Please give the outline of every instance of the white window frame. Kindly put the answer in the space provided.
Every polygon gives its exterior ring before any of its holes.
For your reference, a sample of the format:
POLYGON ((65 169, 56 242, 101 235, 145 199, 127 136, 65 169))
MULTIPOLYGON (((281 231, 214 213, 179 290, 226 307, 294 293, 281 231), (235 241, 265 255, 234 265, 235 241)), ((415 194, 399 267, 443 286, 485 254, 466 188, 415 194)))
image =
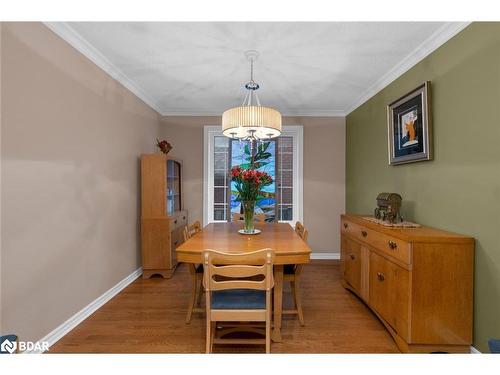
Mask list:
MULTIPOLYGON (((210 223, 223 222, 214 220, 213 216, 214 196, 214 137, 219 136, 223 136, 221 128, 221 125, 206 125, 204 128, 204 157, 203 210, 203 224, 204 226, 210 223)), ((293 162, 293 221, 279 221, 293 225, 298 221, 303 222, 303 125, 294 125, 292 126, 283 126, 281 135, 293 137, 293 145, 294 149, 293 162)))

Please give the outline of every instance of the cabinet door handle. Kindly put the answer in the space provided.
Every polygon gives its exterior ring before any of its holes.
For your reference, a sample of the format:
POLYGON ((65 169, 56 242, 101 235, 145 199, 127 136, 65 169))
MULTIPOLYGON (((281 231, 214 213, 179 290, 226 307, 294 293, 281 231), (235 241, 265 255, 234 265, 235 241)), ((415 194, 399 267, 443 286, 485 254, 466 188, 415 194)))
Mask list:
POLYGON ((354 254, 350 254, 350 258, 351 260, 355 260, 355 255, 354 254))
POLYGON ((174 245, 177 246, 178 242, 179 241, 174 241, 174 245))
POLYGON ((383 273, 379 272, 377 272, 377 279, 380 281, 384 281, 385 279, 385 277, 383 273))
POLYGON ((397 248, 397 243, 391 240, 388 243, 389 248, 394 250, 395 249, 397 248))
POLYGON ((367 234, 369 234, 365 231, 363 231, 361 232, 363 237, 367 237, 367 234))
POLYGON ((177 218, 174 222, 174 224, 177 224, 177 218))
POLYGON ((186 218, 186 216, 183 216, 183 220, 187 219, 186 218))
POLYGON ((344 228, 347 228, 349 226, 347 225, 349 224, 345 223, 343 224, 344 228))

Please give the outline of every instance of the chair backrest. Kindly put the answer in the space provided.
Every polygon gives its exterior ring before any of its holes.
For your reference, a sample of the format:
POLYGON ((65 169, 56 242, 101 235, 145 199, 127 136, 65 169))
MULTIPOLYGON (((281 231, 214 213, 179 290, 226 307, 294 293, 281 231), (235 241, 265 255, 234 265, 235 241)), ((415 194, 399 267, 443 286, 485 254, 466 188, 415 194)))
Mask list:
POLYGON ((297 234, 298 234, 301 238, 305 229, 303 225, 300 221, 297 221, 294 229, 297 234))
POLYGON ((183 230, 183 233, 184 241, 186 241, 195 234, 201 231, 201 225, 199 221, 195 221, 192 225, 186 225, 183 230))
POLYGON ((202 259, 204 270, 204 286, 206 291, 212 291, 232 289, 250 289, 270 291, 274 285, 273 271, 274 255, 274 251, 268 248, 252 252, 236 254, 232 254, 220 252, 213 250, 205 250, 202 255, 202 259))
POLYGON ((297 221, 294 229, 297 234, 304 240, 302 241, 307 241, 308 236, 308 232, 300 221, 297 221))
POLYGON ((304 230, 302 236, 303 241, 307 242, 308 236, 308 230, 304 228, 304 230))
MULTIPOLYGON (((244 214, 236 213, 232 213, 232 222, 244 221, 244 214)), ((264 213, 259 213, 261 214, 254 214, 254 221, 259 222, 265 222, 266 216, 264 213)))

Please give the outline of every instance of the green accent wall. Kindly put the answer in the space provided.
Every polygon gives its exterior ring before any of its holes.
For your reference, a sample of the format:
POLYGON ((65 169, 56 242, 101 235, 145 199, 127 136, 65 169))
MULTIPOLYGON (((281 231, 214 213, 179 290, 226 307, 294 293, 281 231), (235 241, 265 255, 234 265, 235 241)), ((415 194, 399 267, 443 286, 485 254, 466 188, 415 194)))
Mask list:
POLYGON ((397 192, 403 196, 402 214, 405 218, 426 225, 476 237, 474 319, 474 346, 482 352, 488 352, 487 342, 489 338, 500 338, 500 23, 473 23, 362 105, 348 115, 346 121, 346 211, 354 213, 371 213, 376 205, 376 197, 379 192, 397 192), (395 166, 388 166, 386 105, 428 80, 431 81, 433 128, 434 160, 395 166))

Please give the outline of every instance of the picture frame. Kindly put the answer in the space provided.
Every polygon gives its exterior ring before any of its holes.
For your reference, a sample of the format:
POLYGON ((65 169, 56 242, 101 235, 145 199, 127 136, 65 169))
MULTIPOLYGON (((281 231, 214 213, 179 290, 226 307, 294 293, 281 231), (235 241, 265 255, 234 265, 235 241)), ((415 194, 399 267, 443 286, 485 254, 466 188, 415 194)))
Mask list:
POLYGON ((426 81, 418 87, 391 103, 387 106, 388 128, 388 147, 389 165, 394 165, 403 164, 427 160, 432 160, 433 155, 432 150, 432 126, 430 102, 430 81, 426 81))

